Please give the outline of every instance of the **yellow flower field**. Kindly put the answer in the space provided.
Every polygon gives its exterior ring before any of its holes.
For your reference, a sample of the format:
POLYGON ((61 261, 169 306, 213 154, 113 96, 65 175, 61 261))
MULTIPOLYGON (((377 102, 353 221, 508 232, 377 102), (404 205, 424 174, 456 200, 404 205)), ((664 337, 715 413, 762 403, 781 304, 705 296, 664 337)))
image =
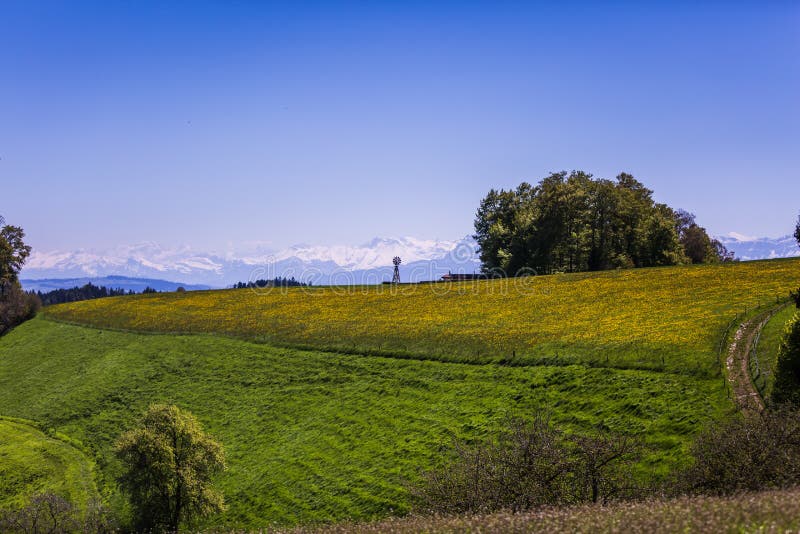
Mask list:
POLYGON ((722 333, 739 312, 784 298, 790 289, 800 285, 800 259, 790 259, 715 265, 628 270, 440 284, 389 286, 247 289, 154 294, 100 299, 48 307, 44 314, 52 319, 100 327, 158 333, 205 333, 229 335, 270 343, 347 352, 482 363, 499 361, 510 365, 581 363, 596 366, 648 369, 712 376, 719 372, 716 349, 722 333))

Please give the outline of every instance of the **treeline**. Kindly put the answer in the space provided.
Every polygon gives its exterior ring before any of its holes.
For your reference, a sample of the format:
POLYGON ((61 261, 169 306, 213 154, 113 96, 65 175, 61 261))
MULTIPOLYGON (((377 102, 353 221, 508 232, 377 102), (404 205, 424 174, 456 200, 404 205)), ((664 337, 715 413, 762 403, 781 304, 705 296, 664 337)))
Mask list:
POLYGON ((512 276, 532 271, 541 274, 561 272, 595 271, 618 268, 641 267, 732 261, 734 256, 718 241, 710 238, 705 229, 696 224, 694 215, 653 201, 653 192, 629 174, 620 174, 615 180, 597 179, 582 171, 552 173, 534 186, 523 182, 514 190, 491 190, 481 202, 474 223, 483 269, 488 273, 512 276))
POLYGON ((239 282, 233 285, 233 288, 237 289, 252 288, 278 287, 311 287, 311 282, 306 283, 296 280, 293 276, 289 278, 279 277, 272 279, 259 279, 255 281, 239 282))
POLYGON ((92 283, 88 283, 81 287, 75 287, 68 289, 58 289, 47 292, 36 291, 36 294, 44 305, 48 305, 72 302, 107 297, 130 295, 135 294, 134 290, 126 290, 119 288, 108 288, 104 286, 96 286, 92 283))

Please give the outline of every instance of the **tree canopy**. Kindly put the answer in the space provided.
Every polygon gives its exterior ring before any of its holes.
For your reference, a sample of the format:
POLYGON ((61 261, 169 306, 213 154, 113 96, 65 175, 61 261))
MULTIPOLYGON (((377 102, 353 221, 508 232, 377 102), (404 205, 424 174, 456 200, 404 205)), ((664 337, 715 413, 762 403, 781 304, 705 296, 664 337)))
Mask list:
POLYGON ((33 317, 40 307, 41 303, 36 295, 24 293, 18 279, 18 274, 31 251, 31 247, 25 244, 24 239, 25 234, 22 228, 5 224, 5 219, 0 215, 0 335, 1 335, 22 322, 33 317))
POLYGON ((22 228, 5 224, 5 220, 0 214, 0 294, 6 291, 9 286, 18 283, 18 274, 31 251, 31 247, 24 243, 25 234, 22 228))
POLYGON ((224 509, 224 500, 222 494, 212 488, 211 477, 226 468, 223 447, 204 433, 197 420, 190 413, 182 411, 176 406, 155 404, 150 406, 138 427, 123 434, 116 444, 116 454, 126 468, 120 479, 120 484, 128 493, 134 510, 136 530, 147 532, 156 531, 177 532, 180 526, 198 517, 203 517, 224 509))
POLYGON ((733 257, 721 243, 710 238, 705 230, 696 224, 694 215, 684 211, 677 211, 653 200, 651 191, 629 174, 621 173, 615 180, 597 179, 582 171, 552 173, 533 186, 525 181, 514 190, 491 190, 481 202, 475 218, 475 238, 478 243, 484 272, 513 276, 530 272, 545 274, 556 272, 594 271, 623 267, 640 267, 713 262, 729 260, 733 257))

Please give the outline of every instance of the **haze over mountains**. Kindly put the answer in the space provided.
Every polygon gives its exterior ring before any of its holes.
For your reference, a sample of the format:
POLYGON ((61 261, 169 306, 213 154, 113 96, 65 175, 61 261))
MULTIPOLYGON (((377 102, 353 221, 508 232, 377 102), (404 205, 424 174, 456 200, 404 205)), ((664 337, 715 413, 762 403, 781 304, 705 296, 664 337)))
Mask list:
MULTIPOLYGON (((105 278, 114 276, 135 279, 145 278, 154 283, 159 280, 199 286, 224 287, 236 282, 277 277, 291 277, 314 284, 373 284, 390 280, 392 275, 392 257, 402 257, 401 274, 403 281, 435 280, 448 272, 471 273, 480 270, 475 241, 469 236, 459 240, 423 240, 410 237, 398 238, 377 238, 358 246, 320 246, 298 245, 274 252, 257 246, 243 253, 228 252, 224 253, 202 252, 187 247, 167 248, 154 243, 121 246, 109 251, 96 252, 87 250, 46 252, 34 250, 22 272, 23 283, 27 289, 70 287, 89 282, 128 288, 129 283, 139 285, 136 281, 105 278)), ((734 233, 718 238, 742 260, 800 256, 796 241, 790 235, 779 238, 752 238, 734 233)))
POLYGON ((129 277, 167 280, 184 283, 223 287, 242 281, 280 277, 292 277, 316 285, 333 283, 344 284, 373 284, 391 280, 393 267, 392 258, 399 255, 402 259, 402 281, 415 281, 437 279, 449 271, 471 273, 480 269, 475 242, 471 237, 453 241, 435 240, 423 240, 407 237, 403 238, 376 238, 359 246, 320 246, 298 245, 279 251, 273 251, 254 249, 244 253, 229 253, 199 252, 188 247, 166 248, 154 243, 145 243, 129 246, 121 246, 109 251, 97 252, 84 250, 44 252, 34 250, 21 275, 25 287, 31 287, 33 279, 86 278, 97 279, 113 275, 129 277))

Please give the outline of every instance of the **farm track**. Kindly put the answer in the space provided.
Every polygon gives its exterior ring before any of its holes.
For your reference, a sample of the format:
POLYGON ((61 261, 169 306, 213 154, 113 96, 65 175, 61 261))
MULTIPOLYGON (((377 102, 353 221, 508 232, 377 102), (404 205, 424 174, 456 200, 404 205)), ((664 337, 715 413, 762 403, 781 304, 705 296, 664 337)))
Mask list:
POLYGON ((761 412, 765 406, 764 401, 753 382, 749 367, 749 358, 758 335, 772 316, 783 308, 786 304, 782 304, 761 313, 741 323, 734 335, 728 349, 728 354, 726 362, 727 376, 731 387, 732 397, 738 408, 746 415, 761 412))

